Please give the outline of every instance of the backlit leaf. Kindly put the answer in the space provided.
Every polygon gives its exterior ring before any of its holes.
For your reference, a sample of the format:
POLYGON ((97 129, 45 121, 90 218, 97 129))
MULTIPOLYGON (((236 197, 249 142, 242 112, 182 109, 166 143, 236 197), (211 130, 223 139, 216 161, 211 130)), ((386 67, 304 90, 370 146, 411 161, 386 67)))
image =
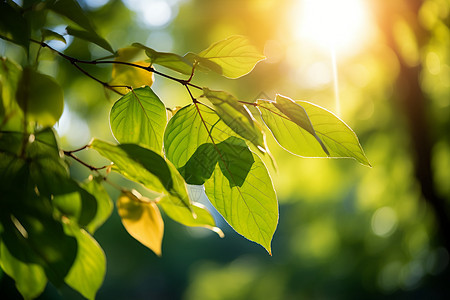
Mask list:
POLYGON ((228 93, 221 91, 214 91, 204 88, 203 91, 205 96, 214 106, 216 113, 220 116, 221 120, 237 133, 239 135, 253 143, 257 147, 263 150, 266 148, 263 135, 260 126, 250 113, 235 97, 228 93))
POLYGON ((71 222, 66 222, 64 225, 65 233, 76 238, 78 246, 77 251, 76 258, 71 269, 65 278, 65 282, 70 286, 79 292, 88 299, 95 299, 95 295, 102 284, 106 273, 106 258, 102 249, 93 237, 88 234, 84 229, 81 229, 71 222))
POLYGON ((281 96, 282 95, 277 95, 274 103, 273 101, 273 105, 277 108, 286 116, 293 122, 309 133, 314 136, 314 137, 319 143, 326 154, 329 155, 329 152, 326 147, 321 140, 317 135, 309 118, 309 117, 304 108, 289 98, 281 96))
POLYGON ((245 179, 241 186, 231 179, 230 173, 224 170, 217 165, 212 177, 205 184, 206 194, 214 206, 221 214, 228 223, 240 234, 250 240, 260 244, 271 254, 271 241, 277 226, 278 220, 278 204, 274 188, 269 174, 264 164, 257 155, 253 153, 254 162, 245 179))
POLYGON ((123 224, 129 234, 141 243, 150 249, 159 256, 161 256, 161 248, 164 230, 164 223, 158 208, 154 202, 147 202, 139 198, 135 195, 129 192, 123 192, 120 196, 117 202, 117 208, 123 224))
POLYGON ((224 236, 223 232, 216 226, 213 216, 211 214, 203 204, 195 202, 192 202, 190 210, 185 207, 181 207, 173 204, 173 201, 167 198, 170 196, 163 196, 158 203, 158 204, 169 217, 175 221, 182 224, 186 226, 197 227, 203 227, 211 230, 217 233, 220 237, 224 236))
POLYGON ((191 104, 181 109, 171 118, 166 129, 164 143, 166 155, 180 171, 188 182, 192 180, 197 184, 202 184, 206 179, 207 196, 216 208, 236 231, 251 240, 261 244, 270 252, 270 243, 277 224, 278 216, 278 207, 275 192, 268 172, 258 156, 250 151, 243 140, 237 137, 236 133, 228 127, 212 109, 200 104, 191 104), (206 153, 205 159, 201 159, 201 153, 206 153), (196 161, 190 162, 193 156, 196 161), (199 152, 200 147, 204 150, 199 152), (213 162, 217 158, 217 163, 213 162), (211 166, 215 167, 211 171, 211 166))
POLYGON ((110 119, 111 129, 116 139, 121 143, 136 143, 148 148, 158 153, 162 152, 162 141, 165 127, 167 120, 166 110, 164 105, 155 93, 149 87, 145 87, 132 90, 118 100, 113 106, 110 113, 110 119))
POLYGON ((251 72, 257 63, 265 58, 248 40, 248 39, 242 36, 233 36, 215 43, 198 54, 200 66, 201 65, 205 66, 222 75, 229 78, 238 78, 251 72), (208 63, 212 63, 219 67, 212 67, 212 69, 208 63))
MULTIPOLYGON (((153 73, 140 68, 132 67, 120 64, 114 64, 112 71, 112 78, 108 85, 112 86, 116 90, 123 94, 129 93, 129 87, 136 89, 145 86, 150 86, 154 83, 154 78, 153 73)), ((148 63, 143 61, 133 62, 133 64, 143 66, 148 66, 148 63)))
POLYGON ((50 76, 39 73, 30 68, 27 68, 23 70, 16 95, 19 105, 26 114, 30 121, 35 121, 44 126, 53 126, 58 121, 62 114, 64 106, 63 90, 57 82, 50 76))
POLYGON ((323 147, 318 143, 316 138, 303 128, 298 125, 276 107, 273 103, 265 101, 258 101, 258 106, 261 112, 262 117, 265 123, 269 128, 277 141, 282 147, 293 154, 305 157, 342 157, 353 158, 364 165, 370 166, 356 135, 349 126, 331 112, 313 104, 303 101, 296 101, 297 104, 304 108, 317 135, 329 151, 329 156, 325 153, 323 147))
POLYGON ((162 66, 178 72, 189 76, 192 72, 192 64, 185 58, 174 53, 160 52, 145 46, 139 43, 133 43, 132 46, 139 48, 144 49, 146 53, 149 58, 152 65, 154 64, 162 66))
POLYGON ((184 180, 174 166, 170 162, 166 162, 162 156, 150 150, 134 144, 127 144, 115 145, 95 139, 89 146, 97 151, 103 156, 114 162, 113 170, 121 174, 127 178, 136 182, 140 183, 149 189, 158 193, 169 194, 176 205, 190 207, 190 202, 184 180))
MULTIPOLYGON (((117 64, 113 64, 111 81, 108 83, 112 86, 118 86, 114 89, 125 95, 129 90, 128 88, 119 86, 127 86, 134 88, 138 88, 144 86, 151 86, 154 81, 154 77, 153 73, 141 68, 130 66, 123 64, 115 63, 117 64)), ((131 63, 145 67, 149 66, 149 63, 144 61, 145 57, 146 57, 143 50, 132 47, 126 47, 118 50, 114 61, 131 63)))

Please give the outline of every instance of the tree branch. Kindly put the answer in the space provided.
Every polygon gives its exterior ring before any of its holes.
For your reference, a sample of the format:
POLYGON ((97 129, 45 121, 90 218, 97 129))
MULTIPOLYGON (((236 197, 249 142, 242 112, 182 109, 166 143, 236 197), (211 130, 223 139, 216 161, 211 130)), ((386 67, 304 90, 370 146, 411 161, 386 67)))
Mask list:
POLYGON ((45 47, 56 53, 60 56, 72 63, 73 65, 87 76, 103 85, 103 86, 116 92, 122 95, 121 93, 114 89, 108 84, 96 78, 80 67, 78 64, 89 64, 93 65, 104 64, 119 64, 137 68, 147 70, 145 71, 151 72, 160 76, 177 82, 185 86, 190 86, 197 89, 202 89, 201 87, 191 83, 190 82, 193 76, 193 71, 190 76, 187 80, 181 79, 165 74, 154 69, 151 65, 147 66, 142 66, 134 63, 112 60, 81 60, 67 55, 51 47, 47 43, 32 39, 30 41, 40 45, 41 47, 45 47))

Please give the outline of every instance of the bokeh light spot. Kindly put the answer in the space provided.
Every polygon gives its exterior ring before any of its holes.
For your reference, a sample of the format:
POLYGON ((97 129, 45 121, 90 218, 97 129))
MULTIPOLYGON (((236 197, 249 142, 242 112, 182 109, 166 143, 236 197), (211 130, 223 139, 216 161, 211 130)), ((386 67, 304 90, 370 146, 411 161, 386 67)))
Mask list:
POLYGON ((392 234, 395 230, 397 226, 398 221, 396 212, 390 207, 386 206, 376 210, 372 217, 372 221, 371 223, 373 232, 377 235, 382 237, 386 237, 392 234))
POLYGON ((169 3, 163 0, 150 0, 152 1, 144 0, 124 0, 124 4, 137 13, 147 25, 155 27, 162 27, 168 24, 172 17, 173 17, 172 8, 169 3))

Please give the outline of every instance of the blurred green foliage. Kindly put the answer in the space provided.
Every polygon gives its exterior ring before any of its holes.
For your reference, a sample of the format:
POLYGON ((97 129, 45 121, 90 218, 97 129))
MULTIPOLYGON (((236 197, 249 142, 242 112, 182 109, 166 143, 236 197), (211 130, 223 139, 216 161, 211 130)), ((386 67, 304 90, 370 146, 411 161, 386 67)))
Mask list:
MULTIPOLYGON (((415 174, 418 159, 407 114, 400 100, 416 97, 407 70, 413 70, 425 100, 422 113, 427 125, 431 155, 430 165, 433 187, 447 214, 450 195, 450 3, 446 0, 409 1, 405 0, 383 1, 368 1, 373 25, 370 40, 354 54, 337 56, 342 116, 358 134, 373 168, 364 168, 353 161, 303 159, 278 151, 274 153, 279 171, 271 170, 280 203, 280 221, 273 243, 273 257, 268 257, 263 249, 242 239, 231 229, 225 228, 225 241, 202 229, 188 229, 168 220, 161 259, 127 235, 116 213, 94 235, 106 252, 108 269, 105 281, 98 294, 97 299, 364 299, 378 298, 407 299, 445 299, 449 292, 449 254, 443 241, 450 238, 443 235, 431 204, 426 201, 420 179, 415 174)), ((88 0, 82 1, 101 34, 117 49, 137 41, 158 51, 170 51, 181 54, 191 50, 200 51, 213 42, 234 34, 248 35, 255 44, 264 49, 268 60, 239 82, 223 79, 213 74, 199 75, 199 80, 214 88, 227 89, 241 99, 274 98, 276 93, 285 94, 296 100, 308 100, 334 111, 334 95, 329 54, 294 38, 292 18, 288 18, 297 1, 291 0, 214 1, 210 0, 172 1, 152 1, 170 9, 170 16, 162 26, 148 25, 142 20, 136 1, 109 1, 99 6, 88 0)), ((98 138, 113 140, 108 126, 108 115, 114 99, 99 85, 83 75, 65 61, 54 60, 54 55, 44 49, 42 54, 49 58, 40 65, 45 73, 56 75, 65 89, 66 107, 58 128, 63 149, 86 144, 94 134, 98 138)), ((182 87, 161 79, 153 85, 167 106, 186 104, 190 101, 182 87)), ((83 60, 108 54, 105 50, 78 40, 68 41, 67 54, 83 60)), ((0 283, 0 298, 12 299, 19 298, 12 281, 3 273, 0 283)), ((20 48, 0 42, 0 53, 21 60, 26 57, 20 48)), ((87 68, 95 76, 109 78, 111 67, 87 68)), ((49 285, 39 299, 61 299, 60 295, 49 285)), ((88 176, 88 171, 74 164, 70 171, 80 180, 88 176)), ((81 297, 63 289, 63 299, 76 299, 81 297)), ((85 153, 83 159, 90 161, 102 159, 91 153, 85 153)), ((276 142, 269 137, 269 147, 276 149, 276 142)))

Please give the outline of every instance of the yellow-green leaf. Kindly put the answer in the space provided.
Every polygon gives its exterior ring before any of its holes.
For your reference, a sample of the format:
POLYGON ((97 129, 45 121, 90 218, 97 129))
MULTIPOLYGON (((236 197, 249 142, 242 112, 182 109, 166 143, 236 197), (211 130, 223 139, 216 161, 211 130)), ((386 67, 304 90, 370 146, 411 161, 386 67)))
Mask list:
POLYGON ((256 154, 252 153, 254 161, 244 181, 241 186, 237 185, 230 177, 230 171, 222 169, 218 164, 212 176, 205 184, 206 194, 211 202, 224 218, 233 228, 237 232, 250 240, 260 244, 271 254, 271 242, 278 223, 278 206, 276 194, 269 174, 264 164, 256 154))
POLYGON ((133 43, 132 46, 145 50, 145 52, 149 58, 152 65, 154 64, 162 66, 183 74, 188 75, 192 74, 192 64, 185 58, 178 55, 174 53, 163 52, 159 52, 151 48, 145 46, 139 43, 133 43))
POLYGON ((120 196, 117 203, 118 212, 121 218, 122 222, 128 233, 145 246, 152 250, 156 254, 160 257, 162 252, 161 249, 164 230, 164 224, 159 210, 156 204, 152 202, 146 201, 141 197, 136 196, 130 192, 123 192, 120 196))
MULTIPOLYGON (((152 86, 154 81, 154 77, 153 73, 141 68, 126 65, 122 64, 113 64, 111 81, 108 83, 112 86, 128 86, 134 88, 138 88, 144 86, 152 86)), ((149 63, 145 62, 140 54, 145 51, 131 47, 122 48, 117 51, 117 55, 114 61, 126 62, 130 62, 137 65, 145 67, 149 66, 149 63)), ((125 87, 115 87, 115 89, 125 95, 129 90, 125 87)))
POLYGON ((173 200, 168 199, 171 196, 164 196, 159 200, 158 204, 169 217, 175 221, 186 226, 197 227, 203 227, 211 230, 217 233, 220 237, 224 237, 223 231, 216 226, 213 216, 211 214, 203 204, 195 202, 192 202, 190 210, 185 207, 181 207, 173 204, 173 200))
POLYGON ((248 110, 232 95, 226 92, 220 91, 214 91, 207 88, 203 88, 204 95, 213 105, 217 114, 219 115, 223 122, 229 126, 232 130, 242 137, 248 140, 261 150, 264 152, 266 148, 264 137, 261 127, 248 110))
POLYGON ((197 103, 186 106, 180 110, 170 119, 165 133, 164 142, 167 158, 172 161, 185 177, 186 180, 192 180, 198 184, 205 182, 206 193, 210 201, 232 227, 240 234, 247 238, 260 244, 271 252, 271 240, 276 228, 278 220, 278 203, 271 179, 264 164, 257 155, 250 151, 243 140, 237 137, 236 133, 227 126, 214 110, 204 105, 197 103), (211 155, 213 150, 218 155, 211 155), (196 157, 191 164, 192 157, 196 157), (202 148, 202 152, 196 150, 202 148))
POLYGON ((199 60, 200 65, 202 65, 228 78, 238 78, 251 72, 257 63, 265 58, 249 41, 245 36, 232 36, 224 40, 215 43, 206 49, 199 53, 197 57, 193 58, 199 60), (211 68, 211 63, 219 67, 211 68))
MULTIPOLYGON (((296 101, 293 108, 300 107, 305 110, 317 136, 323 142, 323 146, 319 143, 317 138, 297 122, 291 118, 294 112, 288 112, 285 106, 284 114, 275 103, 266 101, 258 101, 258 105, 263 119, 277 141, 282 147, 293 154, 305 157, 314 157, 353 158, 364 165, 371 166, 362 148, 356 135, 351 128, 335 115, 327 110, 316 105, 303 101, 296 101), (328 149, 329 155, 323 150, 328 149)), ((277 100, 282 98, 278 95, 277 100)))
POLYGON ((303 107, 296 103, 291 99, 277 94, 275 102, 272 104, 277 108, 286 116, 293 122, 312 135, 317 141, 321 146, 324 152, 329 156, 329 152, 328 150, 321 140, 317 135, 308 115, 303 107))

